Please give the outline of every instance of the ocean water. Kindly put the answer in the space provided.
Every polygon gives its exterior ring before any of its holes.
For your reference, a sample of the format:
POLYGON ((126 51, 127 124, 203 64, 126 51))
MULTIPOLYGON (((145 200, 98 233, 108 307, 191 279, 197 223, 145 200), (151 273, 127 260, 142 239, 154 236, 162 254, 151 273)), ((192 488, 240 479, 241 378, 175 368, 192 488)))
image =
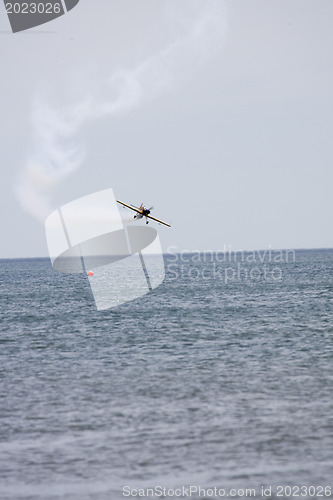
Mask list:
POLYGON ((257 498, 332 498, 333 484, 333 250, 313 250, 287 253, 223 255, 191 254, 165 256, 166 278, 162 285, 148 295, 115 309, 100 312, 96 310, 87 278, 82 275, 62 275, 53 270, 48 259, 0 260, 0 499, 99 500, 129 498, 190 498, 220 498, 224 490, 225 497, 242 498, 250 496, 257 498))

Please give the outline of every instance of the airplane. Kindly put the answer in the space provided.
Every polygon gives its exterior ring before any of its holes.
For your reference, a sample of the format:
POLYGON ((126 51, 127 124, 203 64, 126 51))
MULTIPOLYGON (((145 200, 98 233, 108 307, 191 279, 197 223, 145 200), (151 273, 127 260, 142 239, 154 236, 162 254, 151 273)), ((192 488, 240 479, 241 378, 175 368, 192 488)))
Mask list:
POLYGON ((118 200, 117 201, 118 203, 136 212, 135 216, 134 214, 134 219, 140 219, 144 217, 146 218, 146 224, 148 224, 149 223, 148 218, 153 220, 161 224, 171 227, 170 225, 164 222, 149 215, 151 210, 154 208, 152 206, 148 209, 144 207, 143 203, 141 203, 140 207, 137 207, 133 205, 128 205, 118 200))

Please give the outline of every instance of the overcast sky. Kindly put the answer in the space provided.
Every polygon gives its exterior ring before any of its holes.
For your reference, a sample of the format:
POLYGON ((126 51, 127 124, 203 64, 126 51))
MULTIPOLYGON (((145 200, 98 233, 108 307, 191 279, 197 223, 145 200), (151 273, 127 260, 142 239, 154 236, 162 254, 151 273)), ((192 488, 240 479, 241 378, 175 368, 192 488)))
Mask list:
POLYGON ((332 231, 333 213, 332 193, 333 181, 333 4, 332 0, 225 0, 97 0, 81 0, 77 7, 63 17, 27 32, 12 34, 3 3, 0 4, 1 109, 0 136, 1 158, 1 258, 47 256, 43 219, 48 211, 85 194, 112 186, 116 197, 126 203, 154 205, 154 216, 173 223, 171 229, 157 226, 164 250, 203 250, 283 248, 310 248, 333 247, 332 231))

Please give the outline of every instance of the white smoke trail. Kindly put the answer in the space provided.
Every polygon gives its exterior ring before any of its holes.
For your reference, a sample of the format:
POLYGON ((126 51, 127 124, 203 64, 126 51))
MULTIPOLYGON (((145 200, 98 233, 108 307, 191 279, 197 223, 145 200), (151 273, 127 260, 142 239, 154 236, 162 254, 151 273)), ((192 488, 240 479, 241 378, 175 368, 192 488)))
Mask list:
POLYGON ((226 17, 222 0, 177 0, 177 2, 168 2, 168 8, 174 7, 173 22, 182 24, 182 34, 174 39, 171 43, 131 71, 118 71, 99 84, 99 92, 105 94, 105 87, 110 98, 103 98, 96 95, 84 98, 81 102, 68 106, 58 107, 50 105, 39 94, 34 101, 32 120, 33 140, 31 152, 14 188, 17 197, 23 209, 39 220, 43 222, 53 209, 51 205, 51 194, 56 185, 81 164, 84 158, 82 147, 78 148, 73 139, 80 126, 89 120, 95 119, 108 115, 115 115, 127 112, 157 97, 162 93, 175 87, 177 83, 186 81, 202 62, 221 49, 226 32, 226 17))

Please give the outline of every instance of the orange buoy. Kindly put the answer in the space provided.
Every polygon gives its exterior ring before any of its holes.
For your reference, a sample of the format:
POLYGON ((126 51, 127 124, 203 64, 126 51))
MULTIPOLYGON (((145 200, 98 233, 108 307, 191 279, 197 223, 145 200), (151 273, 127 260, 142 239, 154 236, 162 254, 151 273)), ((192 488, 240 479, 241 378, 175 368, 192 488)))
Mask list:
POLYGON ((88 274, 88 276, 94 276, 94 272, 93 271, 89 271, 88 274))

